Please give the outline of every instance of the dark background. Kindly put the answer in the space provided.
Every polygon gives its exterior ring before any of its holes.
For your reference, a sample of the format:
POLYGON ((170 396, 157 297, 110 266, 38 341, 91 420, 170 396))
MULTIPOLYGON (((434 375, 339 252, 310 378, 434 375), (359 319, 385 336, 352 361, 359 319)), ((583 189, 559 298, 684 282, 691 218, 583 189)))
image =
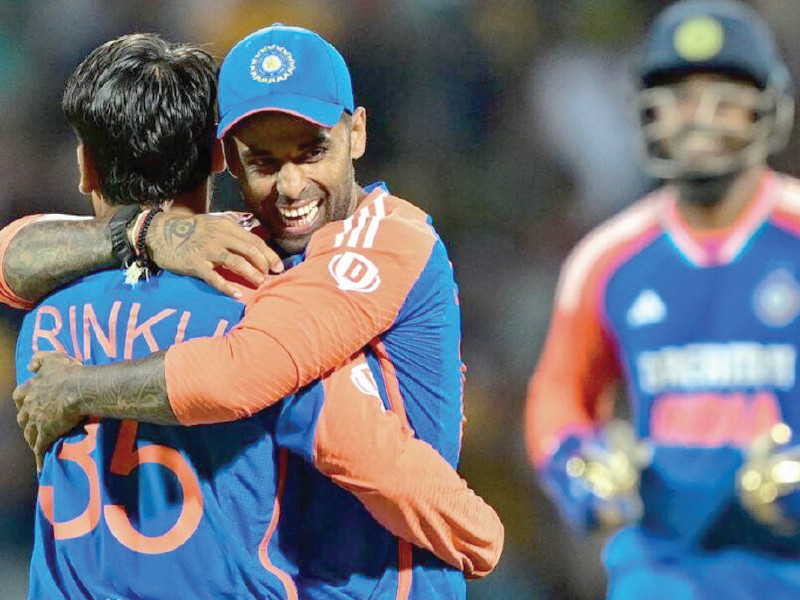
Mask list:
MULTIPOLYGON (((602 539, 580 540, 564 531, 551 504, 541 495, 524 450, 522 414, 527 380, 535 364, 546 328, 559 264, 581 235, 654 185, 639 171, 629 72, 636 43, 655 12, 669 3, 653 0, 191 0, 0 0, 0 225, 22 214, 40 211, 88 214, 89 202, 78 193, 75 142, 59 109, 65 79, 86 54, 105 40, 134 31, 157 31, 172 39, 206 44, 219 58, 246 33, 277 21, 314 28, 341 50, 352 69, 357 101, 368 110, 369 140, 367 155, 356 166, 360 182, 385 179, 395 194, 408 199, 432 214, 453 258, 460 286, 464 330, 463 351, 468 370, 462 475, 498 509, 506 525, 506 549, 500 565, 492 577, 470 585, 470 599, 590 599, 603 597, 604 582, 599 560, 602 539)), ((24 598, 32 533, 36 469, 16 426, 10 393, 14 378, 14 341, 20 315, 7 309, 0 314, 0 594, 1 598, 24 598)), ((794 76, 800 75, 800 7, 795 0, 752 1, 773 27, 794 76)), ((216 208, 237 207, 235 185, 224 176, 217 182, 216 208)), ((796 141, 773 164, 792 174, 800 173, 796 141)))

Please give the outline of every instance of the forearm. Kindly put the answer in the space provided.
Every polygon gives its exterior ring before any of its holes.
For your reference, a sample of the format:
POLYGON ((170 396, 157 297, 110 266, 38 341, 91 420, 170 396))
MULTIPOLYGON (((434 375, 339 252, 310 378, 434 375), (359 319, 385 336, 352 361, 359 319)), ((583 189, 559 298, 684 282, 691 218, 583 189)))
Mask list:
POLYGON ((3 257, 3 274, 6 284, 17 296, 32 301, 37 301, 56 289, 86 274, 114 266, 117 262, 113 254, 108 219, 91 219, 71 220, 65 217, 64 219, 44 219, 32 222, 19 230, 9 242, 3 257))
POLYGON ((103 418, 126 419, 161 425, 174 425, 178 422, 171 408, 167 394, 164 372, 164 352, 139 360, 100 366, 85 367, 77 378, 67 381, 67 385, 74 385, 74 393, 78 401, 77 412, 82 415, 103 418))

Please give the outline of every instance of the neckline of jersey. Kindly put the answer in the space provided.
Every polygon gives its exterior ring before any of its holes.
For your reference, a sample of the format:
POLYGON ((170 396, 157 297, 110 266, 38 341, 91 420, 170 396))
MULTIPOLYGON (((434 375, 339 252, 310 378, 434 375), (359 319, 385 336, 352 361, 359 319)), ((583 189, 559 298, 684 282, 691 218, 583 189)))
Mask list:
POLYGON ((777 201, 776 186, 776 177, 774 171, 767 170, 761 180, 758 190, 741 214, 731 226, 721 229, 703 231, 691 228, 681 216, 678 210, 678 198, 674 188, 666 188, 664 194, 664 209, 662 213, 662 222, 665 231, 682 255, 693 265, 699 267, 709 267, 726 265, 736 260, 756 232, 767 219, 777 201))

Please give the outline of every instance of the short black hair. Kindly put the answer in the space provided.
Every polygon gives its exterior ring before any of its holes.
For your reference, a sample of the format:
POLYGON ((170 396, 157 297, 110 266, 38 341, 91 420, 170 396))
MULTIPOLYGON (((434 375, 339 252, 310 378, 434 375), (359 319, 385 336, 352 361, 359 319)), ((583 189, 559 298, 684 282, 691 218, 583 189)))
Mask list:
POLYGON ((67 82, 62 102, 63 110, 69 123, 94 160, 104 197, 112 204, 141 204, 154 205, 194 189, 210 175, 212 144, 214 140, 216 116, 217 62, 214 57, 199 47, 168 42, 153 33, 138 33, 123 36, 105 43, 91 52, 72 74, 67 82))

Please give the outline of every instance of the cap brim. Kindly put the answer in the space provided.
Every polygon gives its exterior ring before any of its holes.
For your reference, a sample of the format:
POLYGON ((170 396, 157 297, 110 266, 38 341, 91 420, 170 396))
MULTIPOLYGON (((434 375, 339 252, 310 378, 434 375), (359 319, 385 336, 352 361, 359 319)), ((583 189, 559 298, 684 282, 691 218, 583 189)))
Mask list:
POLYGON ((221 118, 217 128, 217 136, 220 140, 237 124, 251 115, 263 112, 280 112, 292 115, 325 128, 330 128, 336 125, 345 110, 342 106, 317 99, 303 96, 285 94, 251 98, 229 109, 221 118))

